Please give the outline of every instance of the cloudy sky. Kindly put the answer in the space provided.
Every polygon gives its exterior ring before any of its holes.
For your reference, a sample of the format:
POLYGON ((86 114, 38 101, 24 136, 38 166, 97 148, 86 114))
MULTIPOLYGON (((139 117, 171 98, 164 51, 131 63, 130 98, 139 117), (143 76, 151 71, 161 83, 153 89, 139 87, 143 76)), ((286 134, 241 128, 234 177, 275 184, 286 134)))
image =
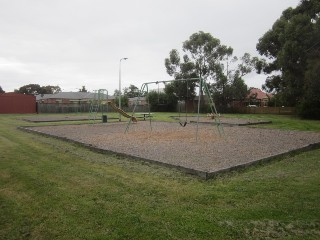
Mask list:
MULTIPOLYGON (((164 60, 168 55, 171 49, 177 49, 181 52, 182 42, 186 40, 194 33, 200 31, 208 32, 220 40, 222 44, 230 46, 234 49, 234 54, 241 57, 246 51, 254 56, 258 55, 255 48, 259 38, 267 31, 286 8, 298 6, 299 0, 163 0, 120 0, 116 1, 104 0, 0 0, 0 85, 4 91, 9 92, 31 83, 44 85, 59 85, 63 91, 76 91, 84 85, 88 90, 106 89, 112 94, 119 84, 119 67, 120 59, 125 57, 129 59, 121 62, 122 82, 122 88, 133 84, 140 88, 141 84, 145 82, 167 80, 172 79, 167 75, 164 65, 164 60)), ((244 79, 249 87, 260 87, 264 82, 265 76, 251 74, 244 79)))

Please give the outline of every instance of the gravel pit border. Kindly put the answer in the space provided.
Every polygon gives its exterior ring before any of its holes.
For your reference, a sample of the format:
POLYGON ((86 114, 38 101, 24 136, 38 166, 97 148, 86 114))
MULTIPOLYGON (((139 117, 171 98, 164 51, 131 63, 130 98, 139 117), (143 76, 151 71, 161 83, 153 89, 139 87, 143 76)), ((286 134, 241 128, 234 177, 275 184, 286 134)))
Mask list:
MULTIPOLYGON (((21 119, 28 122, 38 123, 45 122, 55 122, 74 121, 92 121, 93 119, 89 116, 38 116, 34 117, 26 117, 21 119)), ((100 115, 95 118, 96 121, 100 119, 102 123, 102 116, 100 115)), ((117 118, 109 117, 108 120, 117 120, 120 118, 117 118)))
POLYGON ((292 154, 313 149, 320 147, 320 133, 315 132, 295 131, 287 131, 276 129, 251 128, 242 126, 224 126, 225 136, 220 137, 215 126, 204 124, 199 124, 199 134, 198 141, 196 141, 196 124, 189 124, 185 127, 181 127, 178 123, 158 122, 152 122, 152 131, 150 131, 150 121, 141 121, 136 124, 132 124, 127 134, 124 133, 127 123, 108 123, 52 126, 30 127, 20 127, 20 129, 31 132, 45 135, 80 144, 92 150, 104 153, 111 153, 179 169, 183 171, 200 177, 204 179, 210 179, 220 173, 231 171, 279 158, 292 154))
MULTIPOLYGON (((88 115, 74 116, 67 116, 61 115, 63 116, 40 116, 26 117, 21 120, 23 120, 29 122, 39 123, 42 122, 52 122, 75 121, 87 121, 92 120, 88 115)), ((264 124, 273 123, 270 121, 253 119, 237 118, 232 118, 220 117, 220 123, 224 125, 237 126, 244 126, 251 125, 264 124)), ((199 118, 195 115, 191 115, 186 118, 185 116, 170 116, 170 118, 174 119, 177 121, 183 121, 187 120, 188 123, 197 123, 198 119, 199 118)), ((211 124, 215 121, 209 117, 200 116, 199 119, 199 123, 204 124, 211 124)), ((118 120, 119 118, 108 117, 107 119, 110 120, 118 120)), ((101 115, 97 116, 96 120, 102 120, 101 115)), ((138 116, 139 119, 144 118, 138 116)), ((103 115, 108 115, 107 113, 103 115)))

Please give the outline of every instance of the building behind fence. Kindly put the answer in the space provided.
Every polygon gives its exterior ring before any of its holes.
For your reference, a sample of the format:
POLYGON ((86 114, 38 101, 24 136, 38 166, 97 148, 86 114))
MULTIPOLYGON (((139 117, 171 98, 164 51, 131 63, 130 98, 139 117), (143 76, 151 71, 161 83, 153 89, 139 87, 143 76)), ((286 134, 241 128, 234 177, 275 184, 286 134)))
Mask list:
MULTIPOLYGON (((92 100, 95 99, 95 93, 71 92, 61 92, 63 93, 39 95, 37 97, 37 109, 38 113, 89 113, 92 100)), ((288 107, 266 107, 267 102, 260 100, 264 103, 254 102, 260 104, 252 105, 249 104, 251 103, 235 104, 229 107, 225 107, 217 106, 218 112, 225 113, 263 114, 275 114, 292 115, 296 114, 296 109, 288 107), (248 104, 253 107, 244 107, 248 104)), ((123 110, 127 112, 132 112, 135 104, 138 103, 134 112, 149 112, 149 106, 145 97, 140 98, 129 98, 128 107, 122 107, 123 110)), ((176 112, 180 112, 197 113, 198 103, 198 97, 195 97, 193 100, 183 101, 177 104, 176 108, 171 110, 176 110, 176 112)), ((205 97, 204 98, 201 105, 200 112, 205 113, 211 112, 205 97)), ((158 105, 152 107, 151 111, 168 111, 168 105, 158 105)), ((100 110, 106 113, 115 111, 107 104, 102 104, 100 110)), ((115 96, 106 96, 103 98, 109 101, 115 101, 115 96)), ((265 100, 268 98, 258 97, 262 94, 258 91, 259 94, 255 94, 255 101, 257 101, 261 98, 265 100)))
MULTIPOLYGON (((91 104, 89 103, 75 103, 71 104, 61 103, 62 104, 56 103, 37 103, 38 114, 39 113, 89 113, 91 104)), ((149 110, 148 106, 146 105, 138 105, 135 110, 137 112, 148 112, 149 110)), ((101 107, 100 111, 107 113, 110 112, 115 112, 114 109, 113 109, 106 104, 105 105, 101 105, 101 107)), ((122 109, 127 112, 131 112, 132 111, 134 106, 129 106, 131 107, 123 107, 122 109)))
MULTIPOLYGON (((62 104, 54 103, 37 103, 38 113, 89 113, 90 109, 90 103, 80 103, 66 104, 60 103, 62 104)), ((296 108, 292 107, 240 107, 236 108, 230 109, 229 113, 255 114, 269 114, 290 115, 296 115, 296 108)), ((149 112, 149 105, 137 105, 135 111, 136 112, 149 112)), ((107 105, 102 105, 102 111, 106 113, 111 112, 116 112, 112 108, 107 105)), ((196 107, 189 106, 187 109, 187 113, 196 113, 196 107)), ((122 109, 127 112, 132 112, 134 106, 132 105, 128 107, 123 107, 122 109)), ((185 107, 183 104, 180 111, 185 113, 185 107)), ((177 105, 177 112, 179 112, 179 108, 177 105)), ((201 111, 202 113, 206 113, 206 111, 201 111)), ((223 113, 225 111, 219 111, 223 113)))
MULTIPOLYGON (((37 95, 37 105, 38 113, 79 113, 77 112, 85 113, 89 113, 92 102, 97 100, 98 97, 106 101, 115 101, 115 96, 109 96, 104 93, 100 94, 104 96, 97 95, 97 92, 92 93, 88 92, 61 92, 54 94, 49 94, 37 95)), ((145 98, 141 98, 138 103, 138 106, 136 107, 136 111, 148 111, 148 107, 145 98)), ((134 99, 129 99, 129 107, 123 107, 123 111, 132 111, 136 99, 132 98, 134 99)), ((107 112, 113 112, 114 110, 107 105, 109 104, 101 104, 100 107, 100 111, 107 112)))

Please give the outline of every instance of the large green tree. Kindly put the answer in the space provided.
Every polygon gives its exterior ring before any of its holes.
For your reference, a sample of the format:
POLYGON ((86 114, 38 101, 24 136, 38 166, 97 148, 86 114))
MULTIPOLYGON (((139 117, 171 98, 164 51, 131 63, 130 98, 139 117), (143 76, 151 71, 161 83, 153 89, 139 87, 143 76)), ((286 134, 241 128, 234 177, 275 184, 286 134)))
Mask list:
POLYGON ((0 85, 0 93, 5 93, 5 92, 0 85))
POLYGON ((129 87, 124 88, 123 93, 125 95, 129 98, 131 98, 138 97, 139 95, 139 88, 134 85, 130 84, 129 87))
POLYGON ((223 61, 216 67, 215 80, 211 85, 211 90, 214 97, 216 103, 222 107, 227 107, 232 101, 236 100, 240 101, 244 100, 248 92, 248 88, 244 81, 243 77, 251 72, 256 69, 256 65, 261 61, 256 57, 252 58, 250 54, 246 53, 239 59, 235 56, 230 59, 223 61))
POLYGON ((257 47, 258 52, 267 58, 261 66, 261 70, 268 75, 264 87, 267 91, 279 94, 286 105, 291 106, 298 106, 301 114, 306 117, 320 118, 320 92, 319 88, 320 76, 319 72, 320 50, 320 4, 319 0, 302 0, 296 8, 289 8, 284 11, 279 19, 273 24, 272 28, 263 35, 259 40, 257 47))
POLYGON ((171 96, 173 95, 162 92, 158 92, 153 90, 148 93, 146 97, 147 97, 148 102, 150 105, 151 111, 171 111, 175 110, 175 103, 176 105, 175 96, 172 100, 171 96), (174 103, 171 102, 174 101, 174 103))
MULTIPOLYGON (((182 60, 177 49, 170 50, 169 58, 165 58, 165 66, 168 74, 176 79, 200 77, 211 83, 211 90, 216 100, 220 105, 225 106, 231 101, 235 99, 243 99, 247 93, 247 87, 242 77, 255 69, 257 63, 260 63, 257 58, 252 58, 247 52, 239 59, 233 56, 233 48, 221 44, 220 40, 214 37, 209 33, 205 33, 201 31, 200 32, 192 34, 188 40, 183 43, 183 50, 184 54, 182 60)), ((173 82, 175 95, 179 97, 188 98, 187 96, 192 97, 195 95, 195 82, 188 82, 189 84, 182 82, 173 82)))
MULTIPOLYGON (((232 48, 221 44, 219 39, 215 38, 209 33, 199 31, 199 32, 192 34, 189 39, 184 42, 182 48, 184 54, 182 60, 177 49, 170 50, 169 57, 165 59, 165 66, 168 74, 176 79, 196 78, 199 77, 208 80, 215 79, 216 74, 216 70, 222 61, 232 54, 233 50, 232 48)), ((195 95, 195 90, 196 82, 173 82, 175 89, 175 94, 181 98, 191 97, 195 95)))

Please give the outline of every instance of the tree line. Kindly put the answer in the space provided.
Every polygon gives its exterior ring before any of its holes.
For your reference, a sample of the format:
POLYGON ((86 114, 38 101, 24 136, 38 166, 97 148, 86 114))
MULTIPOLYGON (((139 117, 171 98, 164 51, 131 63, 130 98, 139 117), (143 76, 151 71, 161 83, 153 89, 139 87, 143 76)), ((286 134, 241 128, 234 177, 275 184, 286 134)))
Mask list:
MULTIPOLYGON (((273 25, 259 40, 256 47, 261 57, 253 57, 247 53, 239 57, 233 55, 233 48, 222 44, 218 38, 202 31, 192 34, 182 45, 182 53, 175 49, 170 50, 168 57, 163 61, 167 74, 174 79, 204 78, 208 83, 210 92, 217 106, 223 109, 228 107, 233 100, 241 101, 245 99, 249 90, 243 79, 244 76, 254 71, 266 75, 265 83, 262 87, 265 91, 272 93, 276 102, 280 105, 297 107, 299 115, 306 118, 320 119, 320 0, 301 0, 297 7, 284 10, 281 16, 273 25)), ((140 92, 136 86, 132 85, 124 89, 122 95, 124 106, 128 103, 127 99, 141 95, 146 96, 151 104, 155 105, 160 104, 169 106, 169 110, 180 100, 186 100, 193 99, 196 95, 195 91, 198 86, 197 81, 175 81, 166 84, 163 92, 152 91, 147 96, 140 92)), ((17 92, 32 94, 38 94, 53 93, 61 91, 60 86, 41 86, 34 84, 30 84, 20 88, 17 92)), ((120 92, 116 90, 114 95, 118 97, 120 92)), ((78 91, 86 91, 84 86, 78 91)))
POLYGON ((277 100, 284 105, 297 107, 301 116, 308 118, 313 118, 320 119, 320 20, 320 1, 316 0, 302 0, 296 8, 289 8, 284 11, 278 20, 273 24, 272 28, 261 37, 256 47, 259 53, 266 58, 260 64, 259 71, 264 73, 268 76, 263 87, 266 90, 274 93, 277 100))
MULTIPOLYGON (((247 52, 241 57, 234 56, 232 47, 221 44, 219 39, 215 38, 209 33, 200 32, 192 34, 182 45, 183 57, 176 48, 170 51, 169 57, 165 59, 165 66, 168 74, 175 79, 180 79, 198 77, 204 78, 210 85, 210 91, 217 105, 225 108, 232 100, 242 100, 247 96, 248 88, 244 82, 243 77, 253 71, 262 74, 266 74, 266 80, 263 89, 272 94, 277 102, 282 105, 297 107, 299 115, 306 118, 320 119, 320 0, 301 0, 297 7, 284 10, 281 16, 273 25, 259 40, 256 47, 261 57, 252 57, 247 52)), ((174 97, 185 98, 194 96, 196 83, 190 84, 176 81, 165 88, 165 93, 173 93, 174 97)))

